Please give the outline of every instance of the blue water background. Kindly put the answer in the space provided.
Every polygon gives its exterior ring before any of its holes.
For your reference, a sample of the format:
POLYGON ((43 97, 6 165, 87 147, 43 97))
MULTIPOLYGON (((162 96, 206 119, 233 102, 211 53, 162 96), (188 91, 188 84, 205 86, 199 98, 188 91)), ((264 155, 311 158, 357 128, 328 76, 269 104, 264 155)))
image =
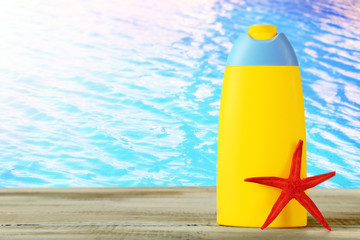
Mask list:
POLYGON ((360 188, 360 1, 295 1, 263 0, 241 1, 154 1, 41 1, 0 1, 0 187, 130 186, 200 186, 216 184, 217 140, 218 118, 222 79, 227 56, 237 36, 253 24, 265 23, 276 25, 279 32, 284 32, 294 47, 300 63, 306 111, 308 176, 336 170, 337 176, 320 186, 325 187, 360 188))

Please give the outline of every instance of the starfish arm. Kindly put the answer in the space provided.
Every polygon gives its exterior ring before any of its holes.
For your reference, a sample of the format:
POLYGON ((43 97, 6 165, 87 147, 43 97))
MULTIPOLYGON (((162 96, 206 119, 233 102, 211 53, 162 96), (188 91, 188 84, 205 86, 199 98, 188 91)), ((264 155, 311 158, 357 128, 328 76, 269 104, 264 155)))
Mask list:
POLYGON ((265 222, 261 228, 262 229, 266 228, 267 226, 271 224, 280 213, 282 210, 292 198, 292 196, 288 194, 287 195, 285 191, 282 191, 279 197, 272 208, 270 213, 265 222))
POLYGON ((260 184, 274 187, 278 188, 282 188, 286 186, 287 184, 287 183, 286 179, 281 178, 277 177, 255 177, 251 178, 247 178, 243 181, 256 183, 260 184))
POLYGON ((291 168, 289 177, 294 180, 296 180, 300 179, 301 166, 302 150, 303 145, 303 141, 300 139, 295 150, 293 155, 291 168))
POLYGON ((314 176, 303 179, 301 182, 302 189, 305 190, 313 187, 335 176, 336 172, 334 172, 336 171, 324 174, 314 176))
POLYGON ((309 213, 317 219, 324 227, 330 231, 332 231, 331 230, 330 226, 329 226, 321 213, 315 204, 305 193, 306 192, 301 192, 301 194, 296 196, 295 197, 297 201, 299 201, 300 204, 306 208, 309 213))

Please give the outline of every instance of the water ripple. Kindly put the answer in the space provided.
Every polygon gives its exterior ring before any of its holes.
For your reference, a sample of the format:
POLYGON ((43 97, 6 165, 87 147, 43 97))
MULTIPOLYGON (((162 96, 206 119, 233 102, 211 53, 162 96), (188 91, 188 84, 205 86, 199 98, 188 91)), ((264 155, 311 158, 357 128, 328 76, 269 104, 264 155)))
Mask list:
POLYGON ((337 176, 321 186, 331 187, 360 188, 360 143, 360 24, 360 6, 358 1, 272 1, 266 0, 244 1, 149 1, 101 1, 97 0, 69 2, 57 1, 46 2, 36 1, 4 1, 0 3, 0 84, 0 142, 1 158, 0 165, 1 187, 56 186, 159 186, 216 185, 217 126, 222 79, 227 56, 236 38, 252 24, 267 23, 276 25, 281 32, 285 32, 295 49, 300 62, 305 100, 308 141, 308 171, 310 176, 336 169, 337 176))

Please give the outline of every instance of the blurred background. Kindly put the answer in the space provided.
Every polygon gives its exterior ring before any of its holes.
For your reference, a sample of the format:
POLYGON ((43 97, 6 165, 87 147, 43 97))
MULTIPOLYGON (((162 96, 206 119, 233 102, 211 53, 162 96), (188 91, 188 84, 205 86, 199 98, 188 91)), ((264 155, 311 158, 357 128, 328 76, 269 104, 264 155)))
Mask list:
POLYGON ((319 187, 360 188, 360 1, 352 0, 283 1, 275 0, 223 1, 209 0, 157 1, 153 0, 117 1, 90 0, 86 1, 5 1, 0 2, 0 187, 69 187, 92 186, 199 186, 216 185, 217 137, 219 106, 223 74, 228 54, 238 35, 254 24, 272 24, 277 26, 279 32, 284 32, 294 47, 300 63, 306 112, 308 176, 335 170, 337 175, 319 187))

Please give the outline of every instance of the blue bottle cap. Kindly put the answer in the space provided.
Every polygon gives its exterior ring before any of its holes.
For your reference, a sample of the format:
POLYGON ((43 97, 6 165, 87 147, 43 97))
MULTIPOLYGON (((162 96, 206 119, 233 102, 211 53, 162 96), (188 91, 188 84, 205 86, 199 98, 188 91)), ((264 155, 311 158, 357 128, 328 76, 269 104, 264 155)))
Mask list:
POLYGON ((277 34, 276 31, 276 27, 271 25, 254 25, 249 28, 249 33, 240 35, 240 36, 236 41, 228 57, 226 66, 254 66, 265 65, 270 66, 275 65, 282 66, 280 65, 289 66, 298 66, 298 62, 293 48, 287 38, 283 33, 277 34))

